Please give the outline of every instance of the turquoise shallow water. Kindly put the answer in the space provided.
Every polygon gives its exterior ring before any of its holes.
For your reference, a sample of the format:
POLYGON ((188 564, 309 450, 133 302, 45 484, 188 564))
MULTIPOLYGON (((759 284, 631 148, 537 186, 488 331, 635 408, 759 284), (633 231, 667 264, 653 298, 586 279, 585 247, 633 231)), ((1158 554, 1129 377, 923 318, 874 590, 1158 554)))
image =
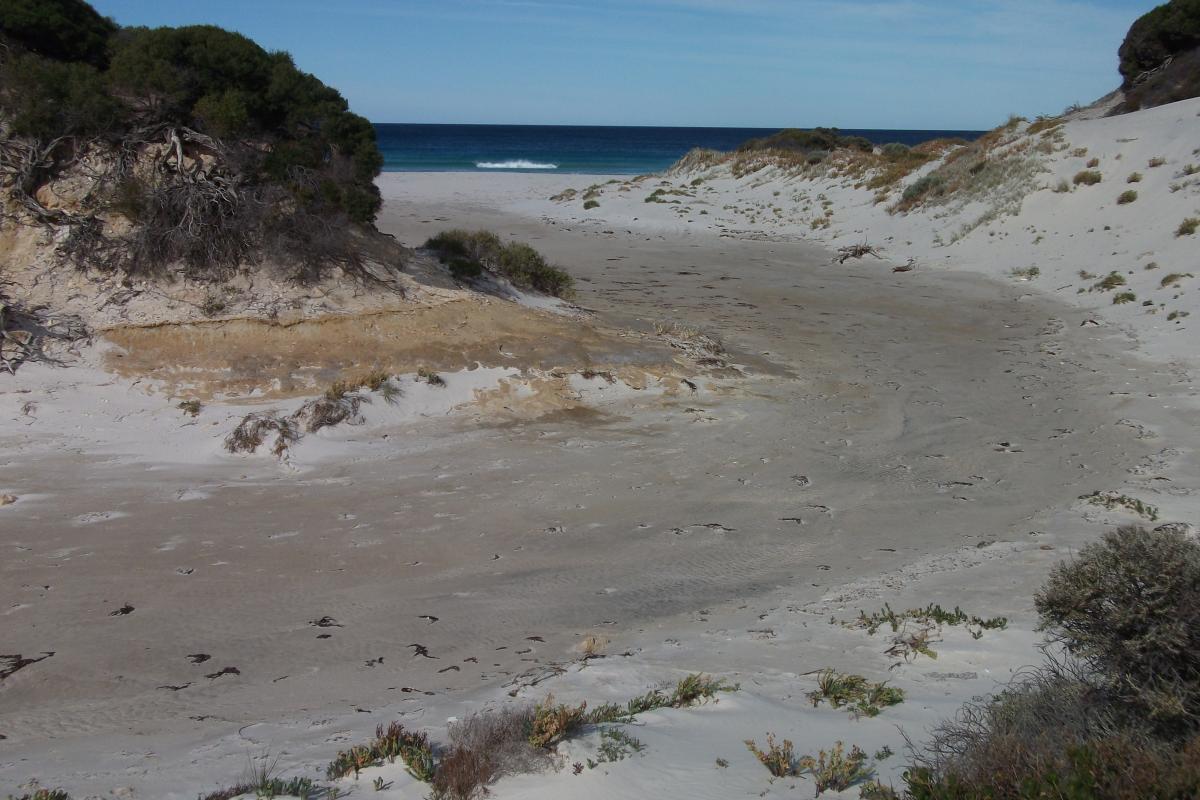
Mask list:
MULTIPOLYGON (((692 148, 699 147, 730 151, 749 139, 774 134, 777 129, 640 127, 469 125, 376 124, 377 137, 387 171, 509 171, 613 174, 638 174, 664 170, 692 148)), ((911 145, 934 138, 950 137, 977 138, 981 131, 842 130, 845 135, 862 136, 877 144, 899 142, 911 145)))

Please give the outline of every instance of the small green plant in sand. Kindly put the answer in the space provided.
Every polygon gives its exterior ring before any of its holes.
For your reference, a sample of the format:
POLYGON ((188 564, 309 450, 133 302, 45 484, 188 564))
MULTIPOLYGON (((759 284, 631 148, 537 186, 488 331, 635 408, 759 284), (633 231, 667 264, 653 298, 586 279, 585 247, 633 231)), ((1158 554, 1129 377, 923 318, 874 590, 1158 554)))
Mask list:
POLYGON ((860 617, 849 625, 866 629, 869 635, 873 635, 884 625, 889 626, 893 632, 898 632, 904 623, 910 620, 925 623, 955 626, 962 625, 979 630, 1004 630, 1007 626, 1008 620, 1004 617, 983 618, 973 615, 969 615, 957 606, 951 612, 936 604, 931 604, 925 607, 898 612, 890 608, 890 604, 885 604, 884 608, 870 615, 860 611, 860 617))
POLYGON ((882 709, 902 703, 905 696, 903 690, 887 686, 886 682, 872 683, 862 676, 839 673, 832 669, 825 669, 818 674, 818 689, 806 694, 815 707, 825 700, 835 709, 845 708, 856 717, 860 716, 873 717, 878 716, 882 709))
POLYGON ((345 751, 340 751, 325 772, 331 781, 352 775, 356 777, 365 768, 394 762, 398 757, 404 762, 409 773, 418 780, 427 783, 433 780, 435 769, 435 764, 432 747, 427 735, 423 732, 408 731, 399 722, 392 722, 385 728, 382 724, 377 727, 375 739, 366 745, 355 746, 345 751))
POLYGON ((1054 193, 1070 193, 1070 185, 1064 178, 1058 182, 1054 188, 1054 193))
POLYGON ((1040 269, 1035 266, 1027 268, 1015 268, 1010 272, 1011 276, 1019 280, 1032 280, 1040 276, 1040 269))
POLYGON ((1136 301, 1137 297, 1135 293, 1130 291, 1118 292, 1113 296, 1112 303, 1116 305, 1131 303, 1136 301))
POLYGON ((646 749, 646 745, 636 738, 617 728, 605 728, 600 732, 601 743, 598 749, 596 758, 587 760, 588 768, 593 769, 605 763, 615 763, 623 760, 633 754, 642 752, 646 749))
POLYGON ((1138 172, 1134 172, 1129 175, 1127 179, 1127 183, 1138 183, 1142 181, 1143 177, 1142 173, 1138 172))
POLYGON ((624 705, 609 703, 598 706, 587 715, 586 723, 595 724, 631 721, 635 715, 663 708, 682 708, 703 703, 716 698, 717 694, 738 691, 738 685, 697 673, 689 675, 679 680, 669 693, 661 689, 655 689, 643 695, 631 699, 624 705))
POLYGON ((927 607, 899 612, 895 611, 886 603, 884 609, 869 615, 861 611, 858 619, 844 624, 850 627, 863 628, 872 636, 884 625, 889 626, 893 634, 893 643, 884 653, 908 661, 920 654, 932 659, 938 658, 932 647, 944 625, 957 626, 963 624, 974 639, 981 639, 985 630, 1004 629, 1007 625, 1007 617, 982 618, 967 614, 957 607, 952 611, 947 611, 939 605, 931 604, 927 607))
POLYGON ((1157 168, 1163 166, 1166 162, 1165 158, 1159 157, 1154 157, 1148 160, 1148 168, 1157 168))
POLYGON ((783 777, 796 774, 797 764, 795 756, 793 743, 786 739, 778 743, 773 733, 768 733, 766 739, 767 745, 765 750, 759 748, 754 740, 744 740, 747 747, 773 777, 783 777))
POLYGON ((591 210, 600 207, 600 203, 596 200, 592 199, 588 199, 583 205, 584 210, 591 210))
POLYGON ((856 746, 852 746, 849 753, 845 752, 843 743, 839 740, 827 751, 821 750, 816 757, 807 755, 797 761, 797 774, 810 776, 816 785, 816 798, 826 791, 844 791, 874 778, 874 770, 867 765, 867 754, 856 746))
POLYGON ((184 413, 194 417, 198 416, 202 408, 202 405, 200 401, 195 399, 181 401, 177 407, 184 413))
POLYGON ((1092 286, 1088 291, 1109 291, 1127 285, 1126 277, 1115 271, 1111 271, 1108 275, 1092 286))
POLYGON ((1108 510, 1123 508, 1152 522, 1159 520, 1159 511, 1158 507, 1145 503, 1138 499, 1112 491, 1097 491, 1089 494, 1082 495, 1079 499, 1084 500, 1090 504, 1102 507, 1108 510))
POLYGON ((1200 227, 1200 218, 1190 217, 1183 220, 1178 228, 1176 232, 1176 237, 1189 236, 1195 234, 1200 227))
POLYGON ((1179 284, 1183 279, 1195 277, 1192 273, 1170 273, 1163 277, 1160 283, 1161 288, 1166 288, 1170 287, 1175 288, 1179 288, 1179 284))
POLYGON ((272 759, 267 753, 259 757, 250 757, 247 773, 240 783, 202 795, 199 800, 231 800, 236 797, 251 796, 266 800, 283 797, 306 800, 315 794, 316 786, 311 779, 304 777, 285 779, 275 775, 278 759, 272 759))
POLYGON ((1087 185, 1089 186, 1099 184, 1102 180, 1102 174, 1094 170, 1086 170, 1078 172, 1074 177, 1072 182, 1076 185, 1087 185))
POLYGON ((1093 157, 1086 164, 1087 168, 1091 169, 1095 168, 1099 166, 1100 162, 1099 158, 1093 157))
POLYGON ((1117 201, 1118 205, 1126 205, 1135 202, 1138 198, 1138 192, 1133 190, 1126 190, 1119 195, 1117 201))

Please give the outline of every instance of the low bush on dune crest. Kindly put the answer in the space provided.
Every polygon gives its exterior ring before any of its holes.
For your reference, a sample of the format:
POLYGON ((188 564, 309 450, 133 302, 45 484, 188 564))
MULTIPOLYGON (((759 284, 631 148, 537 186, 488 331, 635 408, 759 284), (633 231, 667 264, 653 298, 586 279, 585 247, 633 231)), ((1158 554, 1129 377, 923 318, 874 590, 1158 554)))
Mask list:
POLYGON ((436 253, 441 261, 448 264, 455 277, 466 279, 476 277, 486 270, 505 277, 518 287, 530 289, 557 297, 569 297, 573 292, 574 282, 570 275, 560 268, 550 265, 535 249, 521 242, 504 243, 496 234, 486 231, 470 232, 456 229, 440 233, 428 240, 424 246, 436 253))
POLYGON ((913 800, 1183 800, 1200 796, 1200 545, 1170 525, 1152 531, 1128 525, 1083 548, 1073 561, 1059 564, 1034 600, 1050 640, 1061 649, 1042 666, 1023 675, 990 700, 966 705, 954 719, 936 728, 929 743, 915 750, 903 797, 913 800))

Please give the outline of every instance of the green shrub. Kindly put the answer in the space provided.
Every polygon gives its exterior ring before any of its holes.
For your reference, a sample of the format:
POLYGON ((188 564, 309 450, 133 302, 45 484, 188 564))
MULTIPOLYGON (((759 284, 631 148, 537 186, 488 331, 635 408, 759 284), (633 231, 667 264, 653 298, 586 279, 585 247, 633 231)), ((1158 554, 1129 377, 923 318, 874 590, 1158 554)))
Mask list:
POLYGON ((1064 652, 1050 648, 1045 664, 1020 676, 992 699, 966 704, 954 718, 934 728, 930 741, 914 753, 914 763, 905 775, 906 799, 924 800, 1183 800, 1200 794, 1200 545, 1171 525, 1151 531, 1136 527, 1122 527, 1083 549, 1073 561, 1058 565, 1035 600, 1044 628, 1064 652))
POLYGON ((1127 183, 1137 183, 1143 181, 1143 175, 1138 172, 1134 172, 1129 175, 1127 179, 1127 183))
POLYGON ((911 152, 911 148, 901 143, 890 143, 883 145, 880 149, 880 155, 889 161, 900 161, 905 159, 911 152))
POLYGON ((1117 201, 1118 205, 1123 205, 1132 203, 1136 201, 1138 197, 1138 193, 1133 190, 1126 190, 1119 195, 1117 201))
POLYGON ((1200 227, 1200 218, 1193 217, 1184 219, 1181 223, 1176 232, 1177 237, 1189 236, 1195 234, 1200 227))
POLYGON ((1139 711, 1154 726, 1169 729, 1200 730, 1200 545, 1171 530, 1151 532, 1139 527, 1126 526, 1106 535, 1101 542, 1085 547, 1074 562, 1058 566, 1035 599, 1037 609, 1056 639, 1100 677, 1108 690, 1139 711))
POLYGON ((764 138, 750 140, 739 147, 738 151, 745 152, 759 150, 779 150, 800 152, 805 154, 817 151, 829 152, 840 149, 850 149, 868 153, 873 151, 873 145, 863 137, 845 137, 835 128, 818 128, 813 129, 785 129, 764 138))
POLYGON ((1072 180, 1075 185, 1094 185, 1102 182, 1102 176, 1100 172, 1092 170, 1084 170, 1076 174, 1072 180))
POLYGON ((1112 301, 1113 304, 1124 304, 1136 301, 1137 298, 1135 292, 1125 291, 1126 292, 1121 292, 1114 295, 1112 301))
POLYGON ((589 210, 597 208, 601 205, 597 200, 592 199, 585 201, 583 206, 584 210, 589 210))
POLYGON ((548 264, 536 250, 524 243, 510 243, 501 250, 497 266, 498 271, 519 287, 528 288, 554 296, 563 297, 570 295, 573 289, 573 279, 564 271, 548 264))

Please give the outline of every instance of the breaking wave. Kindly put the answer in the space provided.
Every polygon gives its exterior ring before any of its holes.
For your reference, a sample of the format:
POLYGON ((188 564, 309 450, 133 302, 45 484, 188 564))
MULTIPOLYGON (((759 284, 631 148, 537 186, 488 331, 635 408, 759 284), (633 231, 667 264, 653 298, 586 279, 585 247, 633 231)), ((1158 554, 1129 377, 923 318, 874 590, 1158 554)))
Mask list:
POLYGON ((557 164, 547 163, 540 163, 522 159, 497 162, 477 162, 475 166, 479 169, 501 169, 550 170, 559 168, 557 164))

